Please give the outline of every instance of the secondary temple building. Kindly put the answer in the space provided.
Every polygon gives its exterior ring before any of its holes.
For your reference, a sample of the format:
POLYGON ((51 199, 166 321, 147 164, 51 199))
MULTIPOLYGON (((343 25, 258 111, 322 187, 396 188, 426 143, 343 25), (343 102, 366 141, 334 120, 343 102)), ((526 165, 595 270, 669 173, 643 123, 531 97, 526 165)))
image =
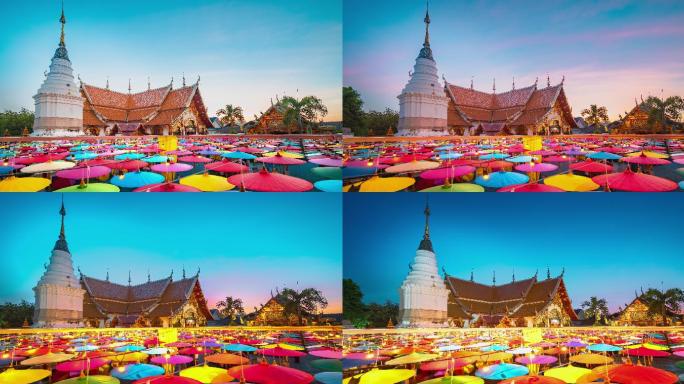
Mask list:
POLYGON ((132 286, 130 276, 127 286, 110 282, 108 274, 105 280, 101 280, 81 274, 80 278, 75 277, 72 258, 66 239, 64 220, 66 212, 63 202, 60 213, 62 219, 59 237, 53 249, 49 264, 45 264, 45 272, 34 289, 35 294, 34 327, 127 327, 134 326, 177 327, 204 326, 211 317, 199 280, 199 269, 194 276, 186 278, 184 270, 181 280, 173 280, 173 274, 161 280, 152 281, 148 274, 148 282, 132 286))
POLYGON ((516 281, 513 275, 513 282, 497 285, 495 277, 490 285, 475 282, 472 273, 469 281, 448 275, 444 270, 444 279, 439 276, 436 258, 429 235, 429 207, 426 205, 425 214, 426 220, 424 233, 414 260, 409 266, 410 270, 400 289, 400 299, 399 310, 400 326, 409 327, 442 326, 483 327, 497 327, 568 326, 577 318, 564 283, 563 273, 553 279, 548 271, 546 279, 538 279, 537 275, 527 279, 516 281))
POLYGON ((484 135, 536 135, 569 134, 577 127, 563 87, 564 81, 552 86, 548 76, 546 87, 538 87, 538 82, 526 87, 516 89, 514 80, 512 90, 497 93, 495 80, 491 93, 473 89, 472 80, 469 88, 449 83, 443 75, 444 86, 441 85, 436 64, 430 44, 429 26, 430 22, 429 12, 425 14, 426 29, 424 44, 416 60, 413 71, 409 73, 409 81, 398 98, 400 103, 398 135, 403 136, 484 135))

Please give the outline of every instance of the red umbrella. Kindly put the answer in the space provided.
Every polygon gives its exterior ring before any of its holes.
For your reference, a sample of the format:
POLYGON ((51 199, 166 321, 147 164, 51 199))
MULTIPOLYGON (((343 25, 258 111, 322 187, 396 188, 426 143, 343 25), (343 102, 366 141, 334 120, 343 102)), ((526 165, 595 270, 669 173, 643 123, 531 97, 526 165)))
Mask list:
POLYGON ((233 162, 227 161, 223 161, 219 162, 216 162, 204 165, 206 170, 214 171, 224 173, 233 173, 246 172, 250 169, 247 166, 233 162))
POLYGON ((670 356, 670 353, 663 351, 642 347, 627 350, 627 354, 631 356, 646 357, 665 357, 670 356))
POLYGON ((273 172, 270 173, 263 169, 256 173, 251 173, 234 175, 228 178, 229 183, 237 186, 241 186, 248 190, 263 192, 302 192, 312 190, 313 184, 306 180, 273 172))
POLYGON ((497 192, 565 192, 562 189, 548 185, 544 184, 534 183, 529 184, 517 184, 504 187, 497 190, 497 192))
POLYGON ((211 354, 212 352, 213 351, 209 348, 195 347, 191 347, 187 348, 183 348, 178 351, 179 354, 188 355, 192 355, 211 354))
POLYGON ((270 157, 260 157, 255 160, 264 163, 274 164, 279 165, 298 165, 305 164, 306 161, 298 159, 293 158, 285 157, 278 153, 274 156, 270 157))
POLYGON ((102 358, 93 358, 89 359, 85 359, 69 361, 63 362, 56 365, 56 370, 62 372, 77 372, 86 370, 89 371, 99 368, 109 363, 109 360, 102 358))
POLYGON ((578 163, 570 164, 570 169, 572 170, 585 172, 590 173, 604 173, 613 171, 613 166, 599 162, 596 162, 590 159, 583 161, 578 163))
POLYGON ((670 164, 670 161, 653 157, 649 157, 642 153, 641 155, 632 157, 624 157, 619 160, 633 164, 652 165, 663 165, 670 164))
POLYGON ((251 382, 257 384, 281 384, 285 383, 292 384, 307 384, 312 382, 315 378, 310 374, 301 370, 275 365, 270 365, 266 363, 261 363, 242 367, 238 366, 232 368, 228 370, 228 375, 239 379, 243 377, 247 382, 251 382))
POLYGON ((419 366, 421 371, 445 371, 451 369, 458 369, 471 364, 466 361, 462 359, 447 359, 445 360, 441 360, 423 363, 419 366))
POLYGON ((177 376, 167 375, 161 375, 157 376, 152 376, 143 378, 133 382, 133 384, 202 384, 201 382, 191 378, 177 376))
POLYGON ((513 165, 513 163, 501 160, 492 160, 494 161, 489 161, 480 163, 478 166, 485 168, 489 168, 493 170, 499 170, 511 168, 513 165))
POLYGON ((548 376, 538 376, 529 375, 525 376, 521 376, 504 380, 499 382, 499 384, 564 384, 565 381, 555 378, 548 376))
POLYGON ((276 348, 262 349, 257 352, 265 356, 280 357, 302 357, 307 355, 306 353, 298 351, 285 349, 280 347, 274 347, 276 348))
POLYGON ((108 164, 106 164, 107 167, 113 169, 136 170, 144 168, 148 166, 147 162, 140 160, 130 160, 128 161, 119 162, 108 164))
POLYGON ((316 350, 309 352, 310 355, 327 359, 340 359, 344 358, 342 351, 337 350, 325 349, 319 349, 321 350, 316 350))
POLYGON ((670 372, 665 370, 647 366, 621 365, 608 370, 608 376, 611 381, 623 384, 673 384, 679 381, 676 374, 670 372))
POLYGON ((209 158, 201 156, 197 156, 193 155, 191 156, 183 156, 178 159, 178 160, 183 162, 198 163, 210 163, 212 160, 209 158))
POLYGON ((576 160, 574 157, 565 155, 553 155, 555 156, 551 156, 543 158, 544 163, 545 162, 558 163, 567 162, 575 162, 576 160))
POLYGON ((592 178, 594 182, 602 186, 606 186, 612 189, 625 191, 640 192, 662 192, 675 190, 679 186, 674 182, 660 177, 644 174, 639 172, 637 173, 632 172, 628 167, 624 172, 596 176, 592 178))

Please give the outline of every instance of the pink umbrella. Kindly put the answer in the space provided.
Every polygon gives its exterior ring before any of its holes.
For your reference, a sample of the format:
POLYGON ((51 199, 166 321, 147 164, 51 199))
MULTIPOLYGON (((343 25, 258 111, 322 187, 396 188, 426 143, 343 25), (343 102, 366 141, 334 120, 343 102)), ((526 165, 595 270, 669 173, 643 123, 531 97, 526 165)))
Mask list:
POLYGON ((313 184, 306 180, 274 172, 269 172, 263 169, 256 173, 239 174, 228 177, 228 182, 233 185, 240 186, 248 190, 263 192, 302 192, 312 190, 313 184))
POLYGON ((570 169, 572 170, 590 173, 604 173, 609 172, 613 170, 613 166, 611 165, 598 162, 589 159, 578 163, 570 164, 570 169))
POLYGON ((247 166, 233 162, 229 161, 219 161, 221 162, 216 162, 204 165, 206 170, 214 171, 224 173, 231 173, 248 172, 249 168, 247 166))
POLYGON ((153 363, 162 365, 167 364, 173 365, 186 364, 192 362, 193 358, 189 356, 181 355, 173 355, 167 358, 162 355, 158 356, 154 356, 149 360, 153 363))
POLYGON ((625 157, 621 158, 621 162, 622 161, 634 164, 651 165, 663 165, 670 164, 670 161, 663 159, 656 158, 652 157, 649 157, 642 153, 641 155, 632 157, 625 157))
POLYGON ((678 164, 684 164, 684 158, 676 158, 678 159, 674 159, 673 161, 678 164))
POLYGON ((526 365, 531 364, 539 364, 541 365, 552 364, 556 362, 557 358, 552 356, 544 355, 535 355, 534 357, 526 356, 517 357, 515 360, 517 363, 526 365))
POLYGON ((562 189, 552 186, 544 184, 532 183, 530 184, 517 184, 504 187, 497 190, 497 192, 565 192, 562 189))
POLYGON ((57 172, 56 176, 61 178, 75 180, 79 180, 86 179, 95 178, 107 175, 111 172, 110 168, 103 166, 92 166, 93 167, 70 168, 72 169, 62 170, 57 172))
POLYGON ((260 157, 255 160, 264 163, 274 164, 279 165, 298 165, 305 164, 306 161, 298 159, 286 157, 281 156, 279 153, 274 156, 270 157, 260 157))
POLYGON ((461 368, 470 364, 470 363, 462 359, 448 359, 442 360, 428 362, 420 364, 420 371, 439 371, 453 369, 457 369, 461 368))
POLYGON ((77 372, 86 370, 88 371, 99 368, 109 363, 109 360, 102 358, 94 358, 90 359, 85 359, 69 361, 63 362, 56 365, 56 370, 62 372, 77 372))
POLYGON ((167 182, 161 183, 148 185, 137 188, 132 192, 201 192, 200 190, 191 186, 167 182))
POLYGON ((320 349, 322 350, 316 350, 309 352, 310 355, 322 358, 329 359, 342 359, 343 357, 342 351, 325 349, 320 349))
POLYGON ((178 376, 168 375, 161 375, 157 376, 153 376, 147 377, 134 381, 133 384, 202 384, 201 382, 191 378, 178 376))
POLYGON ((592 178, 594 182, 602 186, 607 186, 612 189, 625 191, 638 192, 663 192, 675 190, 679 187, 675 182, 659 177, 645 174, 632 172, 629 167, 623 172, 596 176, 592 178))
POLYGON ((524 172, 550 172, 555 170, 559 167, 557 165, 546 163, 524 163, 516 166, 515 167, 516 170, 524 172))
POLYGON ((349 160, 343 163, 344 167, 367 168, 373 168, 384 169, 390 166, 387 164, 379 163, 377 159, 371 160, 349 160))
POLYGON ((286 349, 279 347, 274 347, 276 348, 263 349, 256 351, 264 356, 281 357, 301 357, 306 356, 306 353, 298 351, 286 349))
POLYGON ((554 155, 556 156, 551 156, 543 158, 543 161, 546 162, 558 163, 567 162, 575 162, 576 160, 575 158, 571 156, 559 155, 554 155))
POLYGON ((297 369, 264 363, 260 363, 241 367, 237 366, 228 370, 228 375, 239 380, 243 378, 248 382, 259 384, 281 384, 285 383, 292 384, 308 384, 313 382, 314 378, 311 374, 297 369))
POLYGON ((425 171, 420 174, 420 177, 424 179, 433 180, 445 179, 455 177, 460 177, 474 172, 477 168, 470 166, 454 166, 456 167, 451 167, 434 169, 425 171))
POLYGON ((208 163, 213 161, 209 158, 202 156, 190 155, 192 156, 185 156, 179 157, 179 161, 194 163, 208 163))
POLYGON ((147 166, 149 166, 147 162, 140 160, 129 160, 131 161, 126 161, 113 163, 105 165, 109 168, 114 169, 136 170, 138 170, 147 166))
POLYGON ((343 163, 341 159, 325 158, 315 158, 317 159, 312 159, 308 161, 310 162, 319 165, 323 166, 338 167, 342 167, 343 163))
POLYGON ((164 173, 171 172, 169 173, 182 172, 187 171, 193 168, 193 166, 188 164, 180 163, 162 163, 156 164, 151 166, 151 170, 157 172, 164 173))
POLYGON ((377 355, 373 353, 353 352, 355 353, 349 353, 342 356, 346 359, 353 360, 389 360, 390 358, 389 356, 377 355))

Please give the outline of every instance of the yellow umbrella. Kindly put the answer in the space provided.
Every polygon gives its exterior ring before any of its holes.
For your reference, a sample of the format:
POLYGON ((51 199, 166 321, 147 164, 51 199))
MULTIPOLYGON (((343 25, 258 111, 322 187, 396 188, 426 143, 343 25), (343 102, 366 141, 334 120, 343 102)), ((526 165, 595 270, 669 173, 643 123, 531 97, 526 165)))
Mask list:
POLYGON ((390 360, 385 363, 387 365, 400 365, 417 363, 432 360, 440 356, 437 354, 433 354, 413 352, 409 354, 390 360))
POLYGON ((481 356, 476 356, 476 357, 478 361, 488 362, 499 361, 507 361, 511 360, 513 356, 511 353, 501 352, 494 352, 496 353, 485 354, 479 355, 481 356))
POLYGON ((544 184, 559 188, 569 192, 579 192, 592 191, 598 189, 600 186, 594 182, 591 178, 572 174, 561 174, 559 175, 555 175, 544 179, 544 184))
MULTIPOLYGON (((360 378, 359 384, 393 384, 402 382, 412 378, 416 374, 415 370, 405 369, 392 369, 380 370, 376 368, 366 373, 354 376, 354 378, 360 378)), ((344 379, 344 384, 347 384, 351 378, 344 379)))
POLYGON ((277 155, 278 154, 283 157, 293 158, 296 159, 300 159, 304 158, 304 156, 300 154, 290 152, 280 151, 278 152, 272 152, 264 153, 263 156, 266 157, 272 157, 277 155))
POLYGON ((415 183, 415 179, 408 177, 392 177, 382 178, 375 176, 361 183, 360 192, 396 192, 409 187, 415 183))
POLYGON ((484 380, 480 377, 464 375, 459 375, 455 376, 448 376, 432 379, 425 381, 420 382, 419 384, 483 384, 484 380))
POLYGON ((666 346, 660 345, 652 343, 646 343, 642 344, 638 344, 630 345, 623 347, 626 349, 636 349, 642 347, 654 350, 662 351, 666 351, 670 349, 666 346))
POLYGON ((36 192, 41 190, 45 188, 51 184, 51 180, 45 178, 29 177, 25 177, 19 178, 12 176, 0 181, 0 192, 36 192))
POLYGON ((20 169, 21 173, 33 173, 52 172, 65 169, 73 168, 76 164, 72 162, 61 160, 54 160, 56 161, 51 161, 29 165, 20 169))
POLYGON ((563 381, 566 383, 576 383, 579 378, 591 372, 591 370, 585 368, 575 367, 571 365, 567 365, 569 366, 558 368, 553 368, 548 370, 544 372, 544 376, 554 377, 563 381))
POLYGON ((351 185, 346 185, 344 186, 343 187, 343 192, 349 192, 350 188, 351 190, 351 185))
POLYGON ((285 343, 280 343, 276 344, 271 344, 260 347, 263 349, 272 349, 278 347, 284 349, 297 351, 301 351, 305 350, 305 348, 301 346, 294 345, 285 343))
POLYGON ((126 353, 122 355, 111 356, 113 360, 119 362, 136 362, 145 361, 149 355, 146 354, 141 352, 133 352, 129 353, 126 353))
POLYGON ((446 184, 432 187, 421 190, 418 192, 484 192, 484 187, 477 184, 467 183, 456 183, 454 184, 446 184))
POLYGON ((669 156, 665 154, 657 152, 649 151, 638 151, 640 152, 635 152, 627 154, 626 156, 629 157, 637 157, 642 155, 642 154, 647 157, 655 158, 660 159, 667 159, 669 156))
POLYGON ((40 365, 60 363, 72 359, 76 354, 58 353, 48 353, 46 354, 26 359, 20 362, 19 364, 28 366, 33 365, 40 365))
POLYGON ((179 375, 183 377, 187 377, 201 382, 210 384, 213 383, 224 383, 232 381, 234 379, 230 376, 229 376, 226 369, 219 368, 207 366, 200 366, 188 368, 181 371, 179 375))
POLYGON ((420 160, 422 161, 413 161, 392 166, 385 169, 385 173, 392 173, 415 172, 422 171, 432 169, 439 167, 440 163, 436 162, 428 161, 420 160))
POLYGON ((119 379, 111 376, 97 375, 81 377, 76 377, 68 379, 62 380, 54 384, 118 384, 120 383, 119 379))
POLYGON ((205 361, 218 364, 225 365, 232 365, 247 364, 249 363, 249 359, 238 355, 226 353, 222 353, 220 354, 215 354, 209 355, 205 357, 205 361))
POLYGON ((213 175, 209 175, 208 173, 203 173, 205 174, 188 176, 180 179, 180 184, 191 186, 206 192, 213 192, 232 190, 235 186, 229 183, 225 177, 213 175))
POLYGON ((10 368, 0 374, 0 384, 28 384, 36 382, 41 380, 51 375, 51 371, 47 370, 39 369, 35 369, 17 370, 10 368))
POLYGON ((588 365, 602 365, 609 364, 613 362, 612 358, 604 355, 592 353, 586 353, 582 354, 575 355, 570 357, 570 361, 573 362, 588 365))

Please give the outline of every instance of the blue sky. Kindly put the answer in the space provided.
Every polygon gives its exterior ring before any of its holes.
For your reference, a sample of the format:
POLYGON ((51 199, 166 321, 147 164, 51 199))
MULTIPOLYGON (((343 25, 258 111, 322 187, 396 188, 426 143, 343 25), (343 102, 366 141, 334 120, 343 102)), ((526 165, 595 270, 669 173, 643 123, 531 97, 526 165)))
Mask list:
MULTIPOLYGON (((104 1, 65 0, 66 23, 66 44, 75 72, 87 83, 104 87, 109 75, 111 89, 126 92, 131 77, 133 91, 146 90, 148 75, 154 88, 167 85, 173 75, 175 86, 180 86, 183 71, 189 84, 201 76, 201 91, 210 115, 224 105, 230 103, 244 107, 247 120, 270 106, 270 98, 283 94, 304 96, 312 94, 322 98, 329 110, 328 120, 339 120, 341 115, 341 97, 342 11, 341 0, 306 0, 291 2, 286 0, 242 1, 224 1, 218 0, 186 1, 180 0, 104 1)), ((3 43, 0 47, 0 81, 3 91, 0 95, 0 109, 33 108, 33 96, 41 84, 59 40, 60 26, 59 22, 60 4, 59 0, 21 1, 3 1, 3 22, 0 26, 3 43)))
MULTIPOLYGON (((431 220, 431 236, 440 271, 443 266, 450 275, 469 280, 472 269, 476 281, 491 285, 493 270, 498 284, 510 282, 514 270, 517 279, 530 278, 538 268, 539 276, 545 278, 547 265, 555 277, 565 267, 565 281, 574 307, 579 308, 580 304, 591 296, 605 297, 612 311, 632 300, 635 289, 683 287, 684 265, 681 249, 681 216, 676 213, 684 211, 684 202, 678 194, 621 193, 609 194, 465 194, 430 194, 431 220)), ((394 194, 344 194, 344 277, 353 279, 360 285, 366 302, 398 301, 398 291, 423 235, 425 194, 398 193, 394 194)))
MULTIPOLYGON (((200 266, 200 280, 210 305, 228 295, 244 299, 246 311, 266 301, 275 287, 314 287, 323 291, 330 304, 326 312, 341 312, 341 266, 342 260, 341 197, 334 194, 245 194, 208 194, 200 199, 187 193, 115 194, 65 194, 66 215, 66 236, 75 266, 87 275, 104 279, 108 268, 111 281, 127 284, 129 268, 134 284, 147 281, 148 268, 153 280, 167 277, 173 268, 175 278, 180 278, 183 265, 188 275, 194 274, 200 266)), ((60 229, 60 193, 6 193, 0 194, 3 228, 2 255, 4 271, 0 280, 0 302, 26 299, 33 302, 32 288, 43 273, 43 264, 48 262, 60 229)))
MULTIPOLYGON (((510 90, 514 76, 518 88, 532 84, 539 76, 539 84, 545 86, 547 72, 555 85, 566 75, 565 90, 575 115, 592 103, 606 106, 612 119, 634 107, 634 97, 652 95, 684 95, 684 1, 664 0, 651 2, 618 0, 592 1, 466 1, 432 0, 430 4, 431 24, 431 45, 440 75, 444 74, 450 83, 468 86, 473 76, 475 89, 491 92, 494 76, 498 92, 510 90)), ((344 0, 344 84, 356 88, 366 102, 365 108, 381 110, 388 106, 398 111, 397 97, 406 83, 424 39, 425 1, 359 0, 344 0)))

